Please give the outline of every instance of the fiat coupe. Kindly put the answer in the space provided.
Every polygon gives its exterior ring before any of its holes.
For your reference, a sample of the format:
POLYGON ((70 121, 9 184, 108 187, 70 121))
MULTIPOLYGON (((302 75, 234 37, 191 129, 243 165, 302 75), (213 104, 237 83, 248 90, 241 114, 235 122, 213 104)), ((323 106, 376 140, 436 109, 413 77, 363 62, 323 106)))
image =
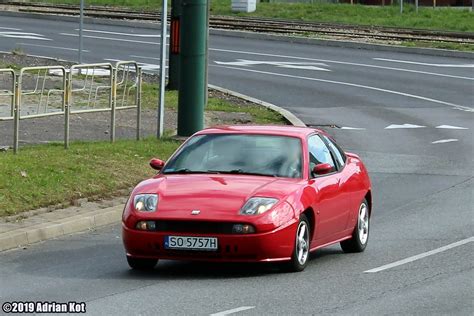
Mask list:
POLYGON ((310 252, 338 242, 344 252, 362 252, 367 247, 372 206, 371 184, 365 166, 356 154, 344 152, 327 133, 321 130, 303 127, 277 126, 222 126, 203 130, 188 138, 166 163, 158 159, 151 159, 150 166, 159 171, 157 175, 138 184, 132 192, 125 206, 122 221, 122 236, 129 266, 134 269, 153 269, 159 259, 243 262, 281 262, 284 267, 292 271, 301 271, 307 266, 310 252))

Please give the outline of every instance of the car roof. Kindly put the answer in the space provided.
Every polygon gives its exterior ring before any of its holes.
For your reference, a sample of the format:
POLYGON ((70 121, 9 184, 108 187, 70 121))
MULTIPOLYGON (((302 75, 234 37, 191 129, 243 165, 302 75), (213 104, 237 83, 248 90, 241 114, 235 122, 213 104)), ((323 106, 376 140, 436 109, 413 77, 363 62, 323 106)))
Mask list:
POLYGON ((231 133, 240 134, 253 134, 274 135, 295 137, 302 138, 306 138, 307 136, 316 132, 323 134, 327 134, 326 133, 318 129, 306 127, 300 127, 288 125, 224 125, 222 126, 217 126, 205 129, 196 133, 196 135, 211 134, 227 134, 231 133))

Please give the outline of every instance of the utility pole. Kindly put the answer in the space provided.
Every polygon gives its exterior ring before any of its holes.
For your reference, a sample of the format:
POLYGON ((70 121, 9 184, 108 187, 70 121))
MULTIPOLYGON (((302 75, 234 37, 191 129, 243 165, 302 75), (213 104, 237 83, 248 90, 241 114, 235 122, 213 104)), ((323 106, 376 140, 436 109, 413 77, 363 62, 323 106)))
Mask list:
POLYGON ((80 3, 80 17, 79 36, 79 46, 78 55, 79 53, 78 60, 79 64, 82 64, 83 62, 83 28, 84 8, 84 1, 86 0, 81 0, 80 3))
POLYGON ((182 0, 182 20, 180 34, 181 43, 180 58, 180 74, 179 93, 178 116, 178 135, 183 136, 188 136, 202 129, 204 125, 204 110, 206 103, 207 96, 206 73, 207 51, 208 26, 207 22, 208 4, 208 0, 182 0))
POLYGON ((159 99, 157 121, 158 126, 157 131, 157 137, 160 138, 164 135, 164 118, 165 96, 166 70, 166 47, 167 25, 167 0, 162 1, 161 26, 161 42, 160 65, 160 78, 159 99))

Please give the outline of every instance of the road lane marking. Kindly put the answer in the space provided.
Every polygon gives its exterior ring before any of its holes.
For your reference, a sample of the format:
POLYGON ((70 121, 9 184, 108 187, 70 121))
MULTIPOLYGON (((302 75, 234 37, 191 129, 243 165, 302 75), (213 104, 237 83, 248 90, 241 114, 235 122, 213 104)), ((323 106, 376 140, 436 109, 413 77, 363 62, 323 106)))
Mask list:
POLYGON ((20 31, 23 29, 16 28, 4 27, 0 27, 0 29, 15 31, 20 31))
MULTIPOLYGON (((151 64, 147 63, 137 62, 138 65, 144 70, 151 70, 160 69, 160 65, 155 64, 151 64)), ((117 62, 121 61, 122 60, 116 59, 103 59, 106 61, 117 62)), ((166 70, 168 67, 169 66, 166 66, 166 70)))
POLYGON ((239 66, 244 66, 244 67, 256 65, 270 65, 278 67, 287 68, 310 70, 326 71, 330 72, 331 70, 319 67, 318 66, 328 67, 325 63, 303 62, 290 62, 268 61, 258 61, 242 59, 238 59, 232 62, 228 62, 214 61, 215 63, 220 65, 239 66))
MULTIPOLYGON (((25 46, 39 47, 53 49, 65 50, 72 51, 78 51, 78 49, 76 48, 72 48, 60 47, 45 45, 36 44, 24 43, 18 43, 18 45, 25 46)), ((83 52, 91 52, 88 50, 83 50, 83 52)))
POLYGON ((436 67, 460 68, 474 68, 474 64, 439 64, 429 63, 417 62, 401 60, 390 59, 382 58, 372 58, 375 60, 392 62, 397 63, 413 64, 418 65, 436 67))
POLYGON ((455 126, 447 125, 440 125, 435 127, 438 129, 451 129, 462 130, 466 130, 470 128, 468 128, 455 126))
POLYGON ((427 126, 423 126, 411 124, 403 124, 401 125, 393 124, 386 127, 384 128, 387 129, 411 129, 420 128, 424 128, 427 126))
POLYGON ((287 58, 299 60, 315 61, 331 63, 338 64, 358 66, 362 67, 375 68, 389 70, 414 73, 436 76, 446 77, 465 80, 469 80, 474 81, 474 77, 468 77, 436 73, 423 71, 391 67, 374 65, 365 64, 339 61, 323 59, 318 59, 302 57, 284 55, 261 53, 245 51, 230 50, 214 48, 211 48, 208 50, 215 51, 231 53, 237 53, 250 55, 263 56, 283 58, 287 58))
POLYGON ((244 306, 240 307, 224 311, 212 314, 209 315, 211 316, 223 316, 233 314, 238 312, 247 310, 255 308, 255 306, 244 306))
MULTIPOLYGON (((97 39, 114 41, 127 42, 144 44, 155 45, 160 45, 160 43, 156 42, 141 41, 137 40, 125 39, 115 38, 98 36, 84 35, 83 36, 84 38, 88 38, 97 39)), ((79 36, 78 34, 64 33, 60 33, 60 35, 67 36, 77 37, 79 36)))
POLYGON ((401 92, 397 91, 379 88, 357 84, 337 81, 322 79, 307 77, 285 74, 249 69, 217 65, 210 65, 210 66, 237 70, 257 73, 275 76, 305 80, 322 82, 326 83, 335 84, 354 87, 383 92, 403 96, 439 104, 449 106, 455 109, 470 112, 474 112, 473 108, 468 107, 434 99, 416 95, 401 92))
POLYGON ((342 126, 344 127, 342 127, 339 129, 346 130, 366 130, 366 128, 350 127, 342 126))
POLYGON ((147 59, 156 60, 160 60, 160 58, 155 57, 151 57, 136 55, 130 55, 130 57, 135 58, 147 59))
POLYGON ((432 144, 438 144, 445 143, 456 142, 459 140, 457 139, 445 139, 443 140, 433 141, 432 144))
POLYGON ((40 34, 35 33, 21 32, 1 31, 0 33, 0 37, 12 38, 25 39, 42 40, 47 41, 51 41, 51 39, 47 38, 40 34))
MULTIPOLYGON (((93 30, 85 29, 83 30, 84 32, 95 33, 107 34, 116 35, 131 36, 135 37, 152 38, 161 38, 161 35, 149 34, 135 34, 131 33, 113 32, 109 31, 93 30)), ((79 29, 74 29, 77 31, 79 31, 79 29)), ((169 37, 169 36, 170 35, 166 36, 169 37)))
POLYGON ((443 252, 448 250, 474 241, 474 237, 471 237, 464 239, 454 243, 426 252, 401 260, 385 265, 372 269, 363 272, 365 273, 374 273, 382 271, 389 269, 408 263, 436 254, 443 252))

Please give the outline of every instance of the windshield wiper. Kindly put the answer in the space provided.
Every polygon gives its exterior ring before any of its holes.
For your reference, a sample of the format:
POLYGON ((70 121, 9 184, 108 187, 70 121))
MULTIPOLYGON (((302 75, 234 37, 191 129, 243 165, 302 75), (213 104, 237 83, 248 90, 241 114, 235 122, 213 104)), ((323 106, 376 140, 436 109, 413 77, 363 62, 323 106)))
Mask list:
POLYGON ((200 174, 215 173, 219 173, 208 170, 207 171, 201 170, 191 170, 187 168, 176 169, 178 170, 166 171, 162 173, 164 174, 200 174))
POLYGON ((207 170, 210 172, 225 174, 236 174, 251 175, 264 176, 277 177, 277 175, 273 174, 269 174, 254 172, 247 172, 241 169, 234 169, 225 171, 215 170, 207 170))

